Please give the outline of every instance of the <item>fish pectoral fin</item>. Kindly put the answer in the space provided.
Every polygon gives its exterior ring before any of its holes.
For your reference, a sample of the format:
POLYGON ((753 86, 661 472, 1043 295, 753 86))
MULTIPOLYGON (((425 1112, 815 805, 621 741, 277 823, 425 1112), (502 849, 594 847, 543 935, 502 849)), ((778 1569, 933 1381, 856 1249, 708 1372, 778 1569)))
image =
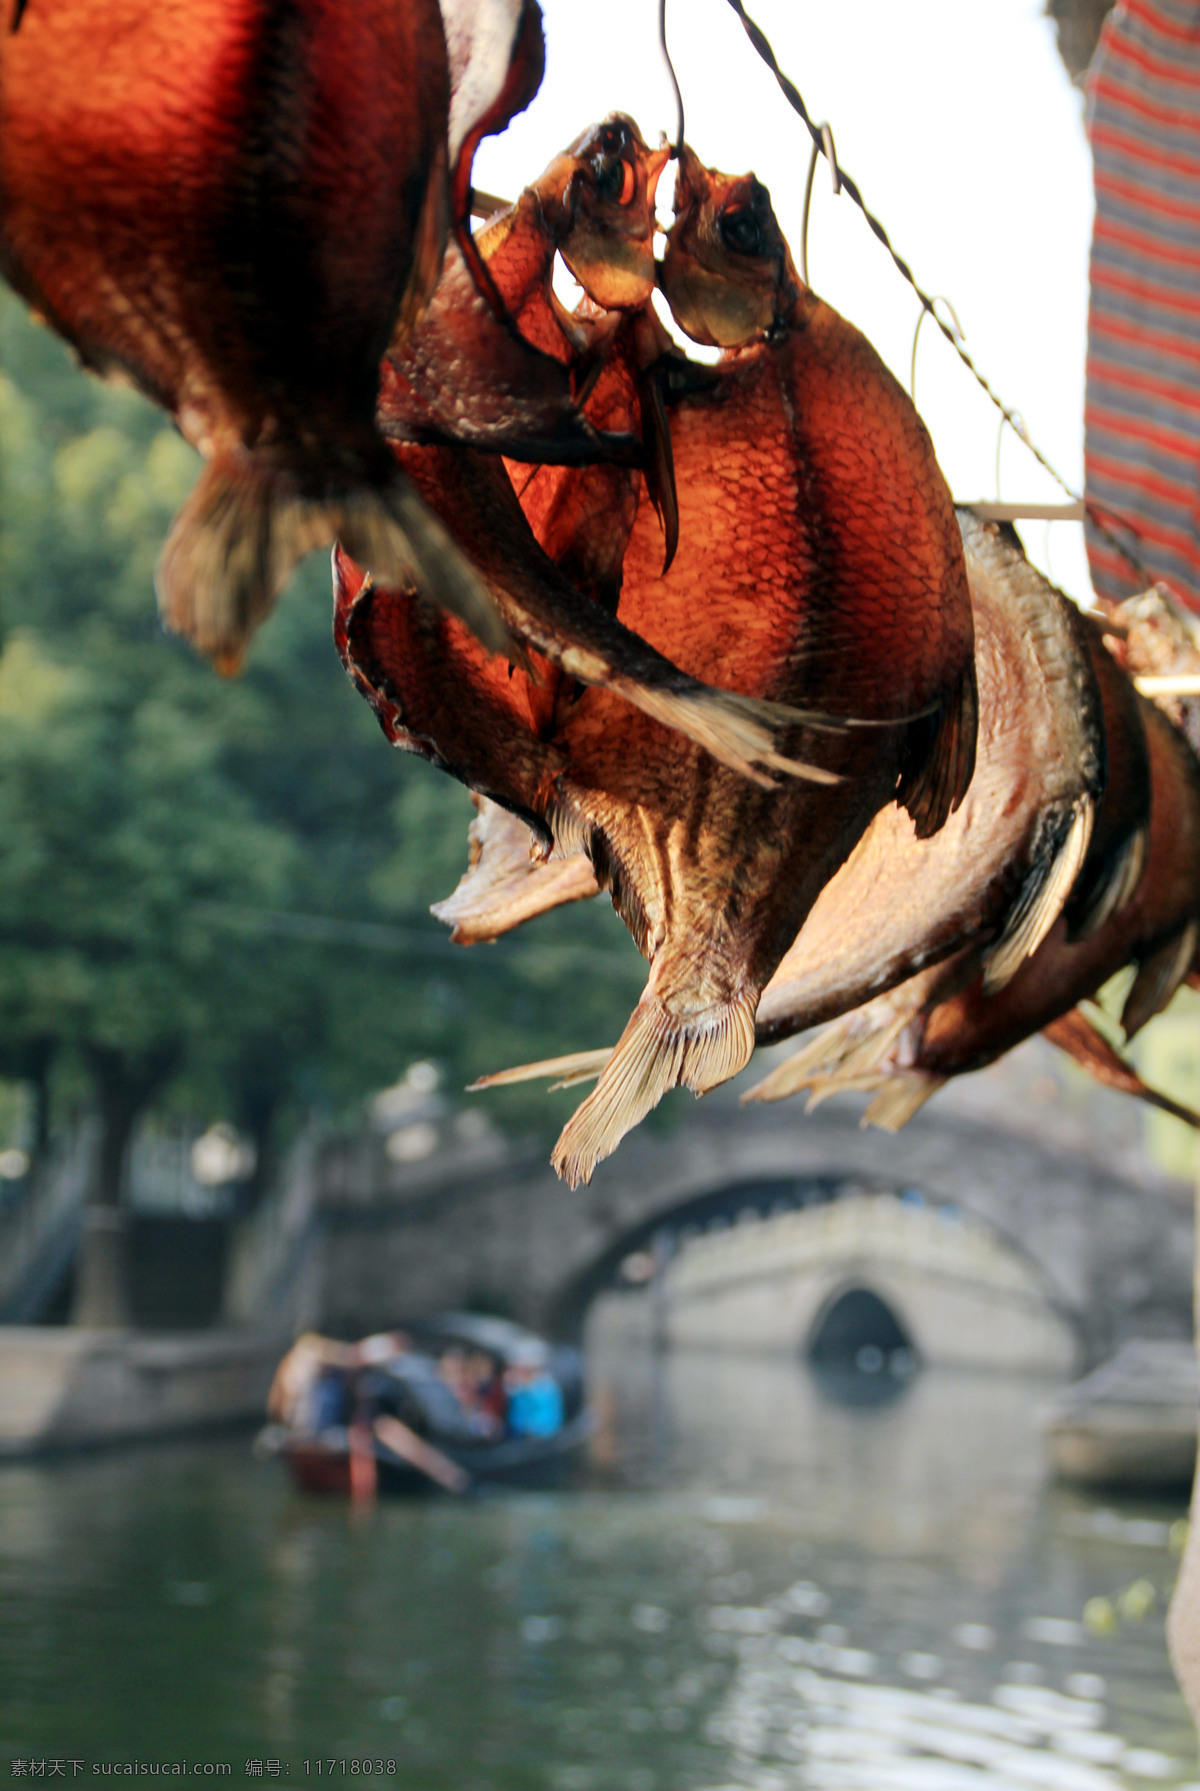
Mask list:
POLYGON ((572 1188, 590 1180, 596 1165, 614 1151, 622 1138, 674 1087, 684 1083, 699 1095, 736 1075, 749 1059, 754 1047, 753 1015, 756 999, 749 995, 687 1015, 672 1014, 656 994, 646 990, 608 1061, 595 1090, 573 1115, 560 1136, 552 1158, 553 1168, 572 1188))
POLYGON ((466 623, 490 651, 514 651, 493 598, 449 534, 398 468, 377 485, 363 482, 344 492, 304 496, 291 472, 231 453, 211 460, 173 523, 155 575, 164 625, 183 635, 227 671, 235 670, 254 631, 272 610, 278 594, 302 557, 340 536, 351 556, 379 579, 402 585, 414 580, 466 623))
POLYGON ((670 688, 615 674, 607 680, 609 688, 653 719, 693 740, 719 761, 766 788, 776 785, 768 770, 831 787, 844 781, 836 774, 812 763, 791 758, 777 749, 778 732, 805 719, 799 712, 789 711, 785 706, 688 681, 683 688, 670 688))
POLYGON ((870 1103, 860 1122, 863 1127, 873 1126, 889 1132, 899 1131, 945 1083, 947 1078, 913 1070, 902 1070, 887 1078, 870 1103))
POLYGON ((568 1086, 600 1076, 613 1054, 611 1047, 575 1053, 514 1067, 483 1076, 467 1086, 467 1092, 476 1092, 485 1089, 544 1079, 562 1078, 555 1086, 568 1086))
POLYGON ((918 838, 925 839, 938 832, 963 799, 974 774, 978 716, 978 697, 973 657, 964 664, 950 693, 936 710, 913 719, 909 726, 895 801, 912 816, 918 838))
POLYGON ((1149 824, 1136 828, 1100 868, 1095 876, 1078 882, 1065 909, 1068 922, 1068 937, 1071 943, 1081 942, 1093 936, 1112 917, 1123 910, 1137 890, 1146 862, 1149 846, 1149 824))
POLYGON ((664 538, 664 557, 661 576, 666 576, 676 554, 679 538, 679 511, 669 419, 663 393, 663 375, 658 365, 652 365, 641 374, 638 382, 641 412, 645 478, 648 492, 662 522, 664 538))
POLYGON ((1122 1010, 1121 1022, 1128 1042, 1153 1018, 1166 1007, 1188 974, 1195 958, 1200 925, 1194 919, 1150 954, 1139 961, 1137 973, 1122 1010))
POLYGON ((1200 1130, 1200 1114, 1144 1082, 1133 1068, 1078 1007, 1043 1029, 1043 1035, 1103 1085, 1141 1100, 1200 1130))
POLYGON ((983 992, 993 994, 1004 987, 1043 941, 1061 913, 1085 859, 1094 821, 1095 805, 1091 795, 1080 796, 1068 810, 1048 813, 1043 818, 1043 834, 1035 853, 1035 861, 1016 900, 1008 912, 1002 932, 985 954, 982 976, 983 992))

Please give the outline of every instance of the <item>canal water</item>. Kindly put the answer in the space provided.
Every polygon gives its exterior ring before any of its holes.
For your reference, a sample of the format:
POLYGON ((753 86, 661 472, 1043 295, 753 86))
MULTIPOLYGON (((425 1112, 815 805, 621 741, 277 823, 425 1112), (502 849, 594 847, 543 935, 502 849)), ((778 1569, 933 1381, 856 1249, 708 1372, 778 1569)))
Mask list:
POLYGON ((245 1436, 0 1469, 0 1780, 16 1762, 65 1762, 64 1778, 112 1764, 179 1762, 282 1783, 368 1777, 411 1791, 1100 1791, 1155 1785, 1200 1788, 1194 1735, 1168 1666, 1162 1619, 1177 1565, 1182 1502, 1114 1502, 1046 1482, 1035 1417, 1052 1388, 995 1376, 924 1372, 879 1404, 866 1384, 824 1385, 801 1364, 607 1348, 590 1362, 601 1422, 591 1463, 553 1491, 385 1502, 364 1514, 291 1488, 278 1464, 255 1460, 245 1436))

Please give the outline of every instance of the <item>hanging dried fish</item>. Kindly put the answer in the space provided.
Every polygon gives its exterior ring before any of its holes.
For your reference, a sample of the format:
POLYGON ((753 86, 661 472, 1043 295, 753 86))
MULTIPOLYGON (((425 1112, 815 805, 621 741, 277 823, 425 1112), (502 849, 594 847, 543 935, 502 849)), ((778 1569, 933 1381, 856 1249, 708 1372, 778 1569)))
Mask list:
MULTIPOLYGON (((1101 698, 1091 662, 1088 633, 1074 606, 1027 562, 1013 533, 960 511, 974 619, 980 714, 975 776, 961 806, 934 838, 920 840, 910 817, 894 804, 877 817, 844 867, 826 888, 763 994, 755 1023, 758 1043, 774 1042, 842 1015, 956 952, 955 977, 981 969, 988 988, 1003 987, 1054 924, 1085 860, 1106 769, 1101 698)), ((791 1078, 805 1069, 782 1063, 748 1098, 772 1100, 794 1091, 791 1078)))
POLYGON ((1062 1019, 1131 962, 1138 970, 1121 1015, 1125 1036, 1130 1039, 1171 997, 1193 965, 1200 933, 1200 766, 1182 734, 1150 703, 1142 699, 1140 709, 1150 760, 1152 790, 1148 849, 1144 870, 1132 896, 1089 936, 1072 942, 1069 919, 1061 917, 1040 948, 1003 990, 988 994, 978 977, 958 990, 945 982, 945 966, 928 971, 852 1015, 816 1042, 804 1082, 816 1100, 849 1088, 876 1091, 865 1119, 891 1130, 905 1123, 949 1078, 984 1067, 1027 1038, 1062 1019))
POLYGON ((643 304, 654 288, 654 194, 668 151, 650 151, 633 121, 617 113, 584 134, 475 239, 464 233, 450 242, 437 292, 419 326, 394 344, 383 363, 377 414, 382 431, 396 442, 462 442, 530 460, 571 463, 609 457, 633 466, 638 446, 632 438, 602 438, 577 409, 572 367, 583 326, 573 329, 574 343, 562 332, 568 316, 550 291, 555 254, 561 254, 600 304, 643 304), (599 244, 608 244, 610 262, 599 257, 599 244))
POLYGON ((0 267, 19 292, 101 373, 125 375, 169 411, 208 464, 167 540, 157 576, 165 619, 225 665, 233 665, 299 557, 335 534, 383 574, 419 573, 426 587, 496 646, 504 636, 487 595, 452 542, 399 472, 373 424, 380 357, 391 338, 410 329, 436 287, 446 238, 451 174, 461 197, 476 137, 529 99, 541 75, 540 13, 532 0, 448 0, 457 83, 453 101, 438 0, 302 0, 283 8, 257 0, 57 0, 34 8, 0 42, 0 267))
MULTIPOLYGON (((620 617, 696 675, 787 703, 818 703, 827 712, 872 717, 891 726, 799 736, 795 750, 839 783, 762 790, 730 777, 689 748, 681 752, 647 719, 618 713, 608 692, 588 691, 555 736, 568 759, 553 827, 557 841, 580 843, 651 965, 648 987, 614 1052, 590 1054, 598 1085, 559 1138, 554 1165, 574 1186, 670 1088, 682 1082, 700 1093, 735 1074, 751 1055, 757 998, 813 903, 878 810, 898 794, 923 835, 940 827, 969 784, 974 751, 975 703, 970 609, 955 513, 927 436, 909 400, 859 333, 801 285, 762 186, 707 171, 684 149, 662 285, 684 326, 730 347, 713 391, 677 402, 670 417, 679 508, 679 553, 664 575, 662 525, 642 505, 625 555, 620 617)), ((550 1063, 485 1079, 491 1084, 560 1070, 550 1063)))

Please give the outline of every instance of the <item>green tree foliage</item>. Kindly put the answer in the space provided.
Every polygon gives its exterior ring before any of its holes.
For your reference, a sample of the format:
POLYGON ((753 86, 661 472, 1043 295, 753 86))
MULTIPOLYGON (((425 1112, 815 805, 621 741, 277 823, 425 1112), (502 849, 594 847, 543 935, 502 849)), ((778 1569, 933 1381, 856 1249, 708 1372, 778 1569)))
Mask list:
MULTIPOLYGON (((606 902, 578 906, 494 947, 454 948, 427 912, 465 867, 470 800, 461 787, 416 759, 391 751, 341 671, 331 642, 328 563, 314 555, 253 647, 243 675, 225 682, 159 626, 152 593, 153 564, 172 515, 194 479, 198 461, 161 414, 132 394, 82 375, 59 343, 0 295, 0 1073, 45 1080, 45 1064, 65 1052, 88 1068, 111 1141, 100 1197, 116 1200, 122 1155, 137 1114, 172 1091, 200 1117, 229 1116, 256 1134, 266 1164, 277 1127, 315 1109, 343 1117, 418 1056, 440 1062, 451 1086, 510 1062, 615 1040, 643 981, 644 968, 606 902)), ((508 1123, 555 1125, 572 1100, 528 1089, 490 1097, 493 1113, 508 1123)))

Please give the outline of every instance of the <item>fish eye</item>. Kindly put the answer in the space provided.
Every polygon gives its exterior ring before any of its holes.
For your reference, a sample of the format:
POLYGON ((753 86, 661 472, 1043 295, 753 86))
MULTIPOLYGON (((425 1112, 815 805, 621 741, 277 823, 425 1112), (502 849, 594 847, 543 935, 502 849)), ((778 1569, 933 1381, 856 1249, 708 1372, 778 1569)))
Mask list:
POLYGON ((750 208, 740 207, 724 213, 719 217, 718 226, 721 237, 727 247, 741 254, 752 255, 762 254, 764 245, 762 230, 758 219, 750 208))
POLYGON ((622 206, 628 205, 634 194, 636 179, 632 164, 618 155, 597 157, 592 166, 597 194, 602 199, 615 202, 622 206))

